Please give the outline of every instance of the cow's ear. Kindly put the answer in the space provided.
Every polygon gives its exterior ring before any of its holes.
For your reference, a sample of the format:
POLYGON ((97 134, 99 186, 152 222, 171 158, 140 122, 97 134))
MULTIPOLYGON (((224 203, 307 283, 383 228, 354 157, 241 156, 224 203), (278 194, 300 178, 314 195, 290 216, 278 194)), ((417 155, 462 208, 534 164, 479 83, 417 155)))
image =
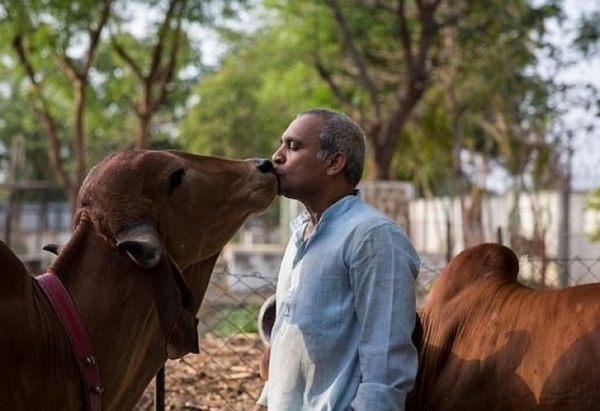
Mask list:
POLYGON ((194 308, 192 293, 176 264, 166 255, 159 266, 159 270, 153 269, 151 275, 153 279, 158 315, 165 336, 168 359, 177 359, 189 353, 199 353, 199 346, 197 330, 197 321, 194 308))
POLYGON ((120 232, 117 236, 116 246, 118 250, 125 251, 130 258, 138 265, 144 268, 151 268, 156 266, 162 258, 162 247, 158 233, 153 225, 145 223, 141 223, 130 227, 120 232))

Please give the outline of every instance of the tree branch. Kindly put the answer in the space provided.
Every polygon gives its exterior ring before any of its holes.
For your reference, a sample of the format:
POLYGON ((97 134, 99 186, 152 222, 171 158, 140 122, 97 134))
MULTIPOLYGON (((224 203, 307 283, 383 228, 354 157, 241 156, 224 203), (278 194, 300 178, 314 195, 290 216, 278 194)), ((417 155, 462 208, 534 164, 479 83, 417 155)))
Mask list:
POLYGON ((43 96, 41 85, 37 78, 24 43, 22 35, 18 34, 13 39, 12 45, 16 52, 20 63, 36 94, 39 104, 33 106, 40 117, 48 135, 49 141, 49 159, 57 182, 69 192, 72 184, 64 169, 59 155, 60 149, 60 144, 56 125, 43 96))
POLYGON ((369 73, 363 57, 357 47, 352 34, 344 17, 337 0, 326 0, 325 2, 330 8, 334 14, 334 18, 342 34, 344 43, 348 48, 350 56, 357 68, 359 73, 359 77, 367 92, 374 112, 377 119, 381 119, 381 105, 379 100, 377 87, 369 73))
POLYGON ((155 99, 152 100, 151 112, 157 110, 159 106, 165 103, 168 92, 167 86, 171 82, 176 66, 180 46, 181 28, 185 7, 177 0, 172 0, 171 5, 167 14, 163 25, 164 29, 160 34, 160 47, 162 50, 162 41, 166 34, 166 29, 170 24, 170 20, 176 18, 176 26, 173 33, 169 55, 164 68, 160 61, 157 62, 159 69, 155 73, 159 91, 155 99), (176 5, 180 5, 179 10, 175 10, 176 5))
POLYGON ((336 82, 331 74, 331 72, 326 69, 319 58, 317 56, 315 63, 315 67, 317 71, 320 76, 328 85, 335 96, 342 105, 348 109, 352 111, 356 110, 352 103, 345 95, 339 86, 336 82))
POLYGON ((144 76, 141 69, 133 59, 126 51, 120 43, 116 39, 114 36, 111 36, 111 44, 119 57, 121 57, 132 70, 136 77, 140 80, 144 80, 144 76))

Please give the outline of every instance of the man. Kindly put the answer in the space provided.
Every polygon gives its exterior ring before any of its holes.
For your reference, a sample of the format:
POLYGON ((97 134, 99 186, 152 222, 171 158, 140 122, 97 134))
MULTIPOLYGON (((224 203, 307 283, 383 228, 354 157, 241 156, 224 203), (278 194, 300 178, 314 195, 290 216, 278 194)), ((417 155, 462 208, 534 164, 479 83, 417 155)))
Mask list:
POLYGON ((272 157, 279 180, 279 194, 303 203, 307 211, 292 222, 292 235, 281 265, 276 293, 277 315, 272 334, 268 378, 261 396, 253 410, 285 411, 310 410, 404 411, 406 395, 412 387, 417 372, 418 354, 411 340, 416 315, 414 284, 421 262, 405 233, 392 221, 360 199, 356 187, 362 175, 365 161, 365 137, 359 126, 345 115, 327 109, 313 109, 302 113, 292 122, 281 137, 280 146, 272 157))

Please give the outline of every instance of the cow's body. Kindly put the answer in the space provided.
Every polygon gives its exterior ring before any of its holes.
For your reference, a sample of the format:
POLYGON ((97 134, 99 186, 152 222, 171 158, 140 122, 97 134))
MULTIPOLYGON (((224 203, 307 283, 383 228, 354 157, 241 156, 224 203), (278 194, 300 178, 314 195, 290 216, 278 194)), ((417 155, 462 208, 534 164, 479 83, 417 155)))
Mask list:
MULTIPOLYGON (((251 161, 237 161, 196 156, 180 152, 152 151, 132 151, 109 157, 90 172, 80 191, 73 234, 49 270, 61 279, 77 307, 96 355, 104 391, 102 411, 123 411, 132 409, 145 388, 167 358, 176 358, 198 350, 195 318, 219 252, 250 214, 264 211, 276 195, 276 177, 269 168, 251 161)), ((61 322, 42 290, 20 261, 4 243, 0 243, 0 408, 14 411, 44 410, 49 411, 83 410, 84 396, 77 363, 61 322)))
POLYGON ((419 376, 406 409, 410 411, 518 411, 538 410, 551 411, 587 411, 598 410, 600 406, 600 296, 600 284, 586 285, 557 290, 534 290, 517 283, 518 259, 510 249, 496 244, 483 244, 463 251, 451 261, 435 282, 428 300, 420 313, 423 328, 419 376))

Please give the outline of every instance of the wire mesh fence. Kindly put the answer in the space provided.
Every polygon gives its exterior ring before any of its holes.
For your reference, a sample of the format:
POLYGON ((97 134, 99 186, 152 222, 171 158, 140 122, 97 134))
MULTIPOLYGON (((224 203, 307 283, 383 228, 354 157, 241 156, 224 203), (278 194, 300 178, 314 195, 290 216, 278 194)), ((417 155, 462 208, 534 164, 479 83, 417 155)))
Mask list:
MULTIPOLYGON (((262 384, 258 372, 260 357, 265 347, 258 336, 257 319, 261 305, 275 290, 275 273, 281 246, 268 248, 264 243, 258 252, 256 241, 250 241, 251 248, 243 244, 236 248, 237 261, 230 255, 231 268, 239 273, 230 273, 222 267, 216 269, 199 313, 200 355, 190 354, 180 360, 166 362, 163 382, 151 383, 134 410, 207 410, 248 410, 261 392, 262 384), (244 272, 246 266, 264 266, 263 272, 244 272), (166 389, 157 390, 157 385, 166 389)), ((482 228, 486 228, 484 241, 508 242, 521 256, 520 281, 534 288, 556 288, 600 281, 600 247, 588 240, 589 228, 598 224, 597 216, 584 212, 583 195, 570 194, 569 207, 559 206, 562 193, 546 193, 543 198, 534 196, 519 206, 522 232, 509 234, 508 215, 512 200, 508 198, 490 198, 483 207, 482 228), (568 229, 560 222, 570 222, 568 229), (594 257, 581 259, 578 255, 594 257)), ((422 255, 423 265, 415 286, 418 308, 424 303, 438 274, 453 251, 461 247, 463 224, 457 200, 447 198, 407 201, 412 196, 407 185, 379 182, 375 187, 361 187, 366 200, 371 201, 411 233, 411 239, 419 252, 437 255, 422 255)), ((20 257, 33 273, 40 273, 53 258, 40 252, 43 244, 50 243, 64 244, 70 236, 70 209, 68 204, 47 201, 50 196, 40 195, 41 201, 27 204, 22 197, 23 191, 16 190, 10 197, 7 204, 0 203, 0 236, 20 257)), ((298 203, 280 203, 283 215, 290 218, 298 212, 298 203)), ((280 228, 279 238, 289 238, 289 234, 280 228)))
MULTIPOLYGON (((257 318, 262 302, 274 292, 276 284, 272 277, 264 276, 260 273, 234 274, 223 271, 214 274, 205 299, 199 311, 200 354, 190 354, 180 360, 170 361, 165 365, 164 400, 159 396, 157 401, 157 383, 150 384, 134 411, 167 410, 233 411, 250 409, 260 394, 263 384, 258 373, 260 357, 265 347, 258 334, 257 318), (258 278, 263 285, 259 288, 252 288, 258 278)), ((565 261, 525 257, 521 257, 520 281, 534 288, 562 288, 559 273, 569 272, 569 276, 565 285, 569 286, 600 281, 600 258, 588 259, 578 258, 565 261)), ((439 259, 425 257, 418 280, 415 285, 419 307, 423 304, 437 276, 446 262, 439 259)))
POLYGON ((159 380, 150 385, 136 406, 135 411, 158 410, 191 410, 214 411, 247 410, 252 406, 260 394, 263 384, 258 373, 258 362, 265 347, 259 336, 257 323, 258 313, 264 300, 274 292, 275 288, 274 280, 257 272, 242 274, 234 274, 223 271, 214 273, 199 312, 200 354, 188 354, 183 359, 166 362, 164 370, 164 400, 156 392, 162 388, 159 380), (254 287, 258 283, 262 285, 258 288, 254 287))

